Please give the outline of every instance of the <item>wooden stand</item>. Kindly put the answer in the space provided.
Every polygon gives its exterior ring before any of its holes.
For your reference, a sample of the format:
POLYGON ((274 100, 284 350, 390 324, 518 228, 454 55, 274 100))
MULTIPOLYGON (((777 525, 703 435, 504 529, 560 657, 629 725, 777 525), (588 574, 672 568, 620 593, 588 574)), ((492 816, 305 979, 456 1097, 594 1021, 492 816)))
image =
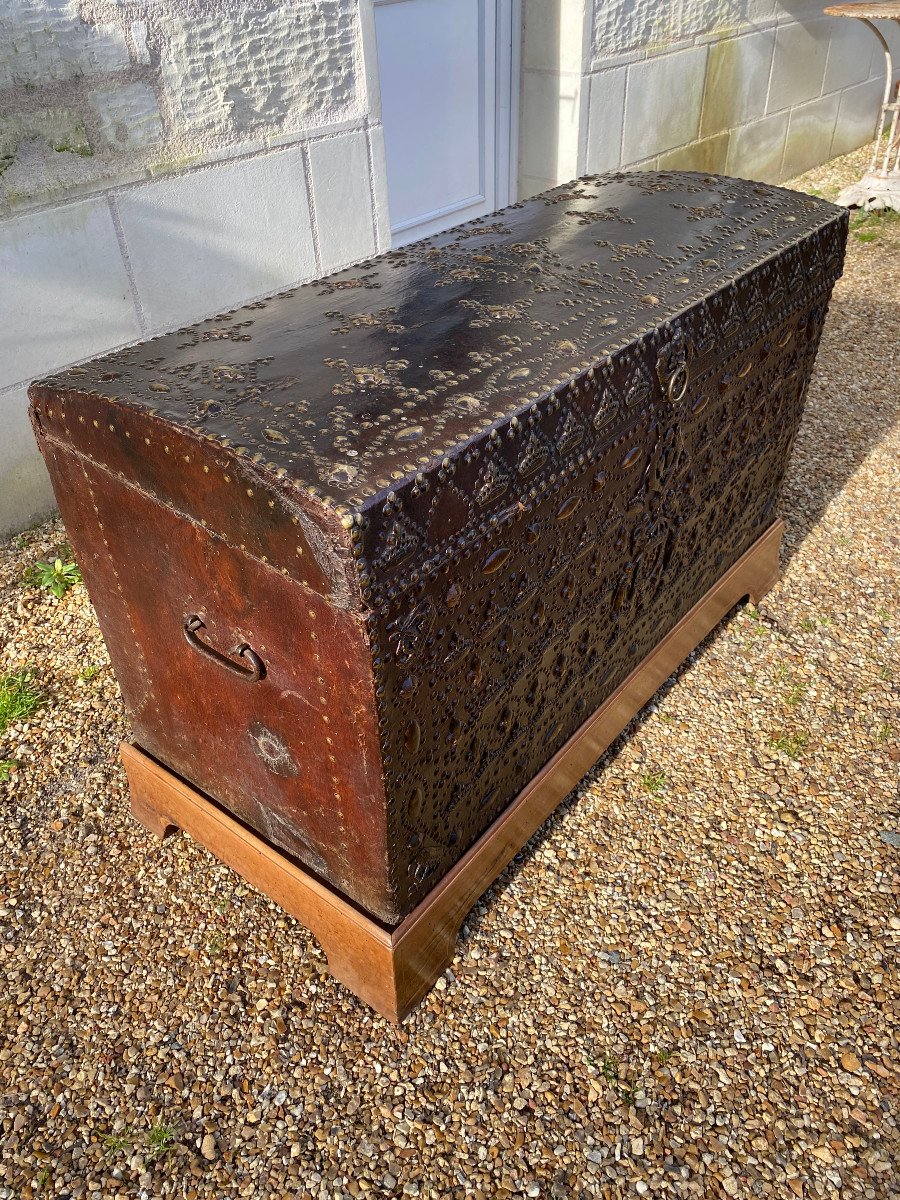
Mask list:
POLYGON ((160 838, 180 827, 300 921, 320 941, 333 976, 386 1018, 399 1023, 429 991, 452 958, 460 926, 471 907, 669 675, 737 602, 747 595, 755 604, 778 579, 778 553, 784 524, 777 520, 639 665, 609 699, 579 729, 424 900, 396 928, 386 927, 318 880, 218 806, 133 745, 122 744, 121 753, 129 781, 133 815, 160 838))

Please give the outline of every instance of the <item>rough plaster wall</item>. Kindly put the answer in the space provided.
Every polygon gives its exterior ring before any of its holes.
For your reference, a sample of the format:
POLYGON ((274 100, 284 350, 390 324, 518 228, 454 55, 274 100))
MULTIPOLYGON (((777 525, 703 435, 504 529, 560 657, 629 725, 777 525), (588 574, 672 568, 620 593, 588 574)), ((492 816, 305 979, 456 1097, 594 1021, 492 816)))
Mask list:
POLYGON ((37 204, 209 160, 228 148, 260 149, 301 131, 361 117, 366 109, 357 0, 116 0, 5 0, 0 6, 0 211, 17 211, 37 204))
POLYGON ((733 30, 759 19, 761 14, 772 15, 774 5, 771 0, 597 0, 594 13, 593 45, 595 56, 608 56, 639 50, 651 53, 708 32, 733 30))
POLYGON ((10 286, 0 286, 0 538, 51 509, 54 497, 27 422, 26 384, 30 379, 135 340, 335 270, 389 245, 383 140, 375 79, 375 20, 367 0, 0 0, 0 278, 10 286))
POLYGON ((237 134, 273 126, 296 130, 310 123, 321 123, 323 115, 346 116, 356 100, 356 75, 354 67, 355 22, 349 21, 346 0, 303 0, 268 11, 239 10, 223 21, 221 15, 174 17, 166 23, 168 39, 161 50, 161 78, 175 128, 185 135, 208 135, 227 139, 237 134))

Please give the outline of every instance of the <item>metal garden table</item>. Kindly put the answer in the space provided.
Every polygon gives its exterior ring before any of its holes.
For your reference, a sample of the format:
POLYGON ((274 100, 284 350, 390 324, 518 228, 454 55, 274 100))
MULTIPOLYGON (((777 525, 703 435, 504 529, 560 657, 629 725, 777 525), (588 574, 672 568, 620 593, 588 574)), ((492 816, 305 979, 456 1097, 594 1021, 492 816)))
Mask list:
POLYGON ((900 28, 900 0, 881 0, 881 2, 848 4, 829 6, 824 10, 827 15, 859 19, 870 28, 882 46, 886 62, 886 78, 884 95, 875 131, 875 140, 871 162, 862 179, 844 189, 838 197, 838 203, 848 207, 861 207, 865 209, 892 208, 900 212, 900 83, 895 87, 891 47, 875 21, 895 21, 900 28), (891 122, 887 141, 883 142, 881 136, 888 116, 891 122))

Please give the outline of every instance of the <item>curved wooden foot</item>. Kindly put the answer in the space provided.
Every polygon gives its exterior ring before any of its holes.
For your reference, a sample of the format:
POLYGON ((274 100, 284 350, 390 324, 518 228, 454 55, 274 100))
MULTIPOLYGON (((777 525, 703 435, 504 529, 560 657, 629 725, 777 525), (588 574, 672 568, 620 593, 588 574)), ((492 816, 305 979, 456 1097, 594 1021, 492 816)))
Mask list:
POLYGON ((132 815, 150 832, 161 840, 172 834, 178 832, 178 825, 165 816, 154 806, 135 790, 131 780, 129 778, 130 790, 130 804, 132 815))

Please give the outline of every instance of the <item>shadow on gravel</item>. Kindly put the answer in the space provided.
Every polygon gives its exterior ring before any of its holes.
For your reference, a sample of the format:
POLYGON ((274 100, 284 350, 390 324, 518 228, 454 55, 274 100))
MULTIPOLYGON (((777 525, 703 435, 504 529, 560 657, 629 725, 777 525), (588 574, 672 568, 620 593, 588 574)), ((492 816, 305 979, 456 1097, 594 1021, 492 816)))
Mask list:
POLYGON ((603 773, 615 760, 631 739, 639 733, 644 724, 653 714, 653 709, 678 683, 684 673, 698 662, 746 604, 746 599, 735 605, 684 660, 624 728, 596 762, 585 774, 573 790, 567 794, 495 881, 478 899, 464 920, 457 942, 458 947, 465 945, 481 925, 496 896, 502 893, 519 874, 569 814, 584 798, 585 791, 598 782, 603 773))
POLYGON ((829 505, 872 452, 900 420, 900 394, 895 383, 900 362, 896 325, 896 307, 888 302, 890 290, 887 283, 897 259, 897 247, 887 247, 894 264, 886 262, 882 284, 884 301, 847 293, 832 301, 808 395, 806 409, 791 456, 778 510, 787 524, 781 554, 783 567, 794 557, 829 505))

